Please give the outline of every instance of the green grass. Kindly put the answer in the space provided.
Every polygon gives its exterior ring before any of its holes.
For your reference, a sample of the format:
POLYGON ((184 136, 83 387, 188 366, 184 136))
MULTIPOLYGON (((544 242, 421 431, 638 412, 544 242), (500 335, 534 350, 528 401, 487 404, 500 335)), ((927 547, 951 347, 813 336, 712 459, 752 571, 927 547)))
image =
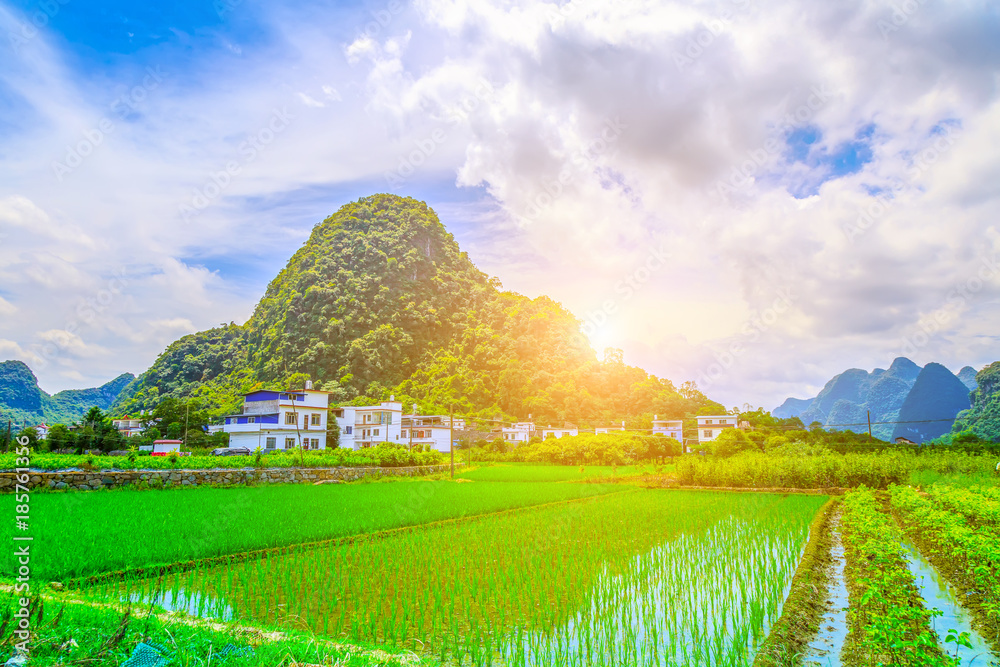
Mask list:
POLYGON ((383 539, 291 549, 265 558, 209 565, 157 579, 99 584, 83 594, 156 600, 200 614, 219 614, 258 623, 310 628, 319 635, 409 649, 461 664, 548 665, 726 665, 744 667, 753 661, 753 648, 777 619, 816 511, 827 499, 820 496, 739 495, 705 492, 633 490, 586 500, 396 534, 383 539))
MULTIPOLYGON (((389 654, 366 647, 326 641, 304 632, 286 631, 277 637, 235 626, 212 627, 168 620, 149 614, 148 608, 133 607, 127 619, 122 610, 104 606, 90 606, 72 601, 64 602, 60 596, 46 596, 31 618, 30 663, 33 667, 74 664, 92 667, 117 667, 133 654, 139 642, 152 643, 162 646, 170 657, 170 667, 203 667, 214 664, 230 667, 270 667, 300 663, 346 667, 431 667, 438 662, 412 655, 389 654), (251 649, 252 655, 234 655, 221 659, 218 653, 229 645, 238 649, 251 649)), ((13 653, 12 646, 4 644, 13 629, 9 627, 0 636, 0 661, 6 661, 13 653)), ((0 610, 8 611, 16 604, 9 594, 0 594, 0 610)))
MULTIPOLYGON (((403 481, 391 484, 292 485, 140 491, 128 490, 33 494, 31 498, 32 572, 36 580, 46 581, 175 562, 352 535, 617 491, 621 487, 565 484, 457 483, 442 481, 403 481)), ((0 576, 11 577, 14 570, 13 549, 6 549, 0 559, 0 576)), ((4 516, 14 517, 15 496, 7 493, 0 502, 4 516)))
POLYGON ((555 482, 611 479, 644 474, 655 474, 673 472, 673 465, 620 466, 615 469, 610 466, 575 466, 537 465, 518 463, 502 463, 500 464, 488 464, 470 471, 462 471, 458 474, 463 478, 478 481, 515 482, 555 482))

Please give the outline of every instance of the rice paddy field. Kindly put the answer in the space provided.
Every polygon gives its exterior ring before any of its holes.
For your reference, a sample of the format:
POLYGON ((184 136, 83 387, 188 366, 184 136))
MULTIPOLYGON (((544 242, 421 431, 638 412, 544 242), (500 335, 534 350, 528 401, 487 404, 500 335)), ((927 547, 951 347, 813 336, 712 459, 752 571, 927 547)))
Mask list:
POLYGON ((383 538, 287 549, 275 554, 212 564, 164 577, 103 583, 86 590, 98 599, 119 598, 158 603, 218 618, 306 628, 321 635, 407 648, 453 664, 552 665, 634 664, 651 665, 749 665, 778 615, 808 536, 808 526, 825 497, 748 495, 736 506, 727 494, 643 491, 635 490, 564 505, 531 509, 494 518, 429 528, 383 538))
MULTIPOLYGON (((222 634, 236 645, 252 632, 259 653, 225 660, 234 665, 292 664, 538 667, 545 666, 780 667, 997 665, 1000 634, 1000 491, 993 485, 891 485, 885 490, 858 487, 841 495, 644 488, 610 482, 651 471, 504 464, 462 471, 459 481, 401 481, 323 486, 282 486, 35 494, 31 505, 36 536, 32 565, 35 580, 60 581, 67 590, 46 592, 47 612, 37 611, 37 623, 50 634, 37 645, 59 665, 72 637, 51 605, 71 603, 69 617, 92 618, 94 626, 76 633, 99 657, 87 658, 78 646, 68 652, 76 663, 100 667, 120 664, 143 637, 174 641, 173 652, 186 665, 208 665, 222 634), (191 635, 190 622, 209 622, 212 632, 191 635), (175 643, 189 634, 201 649, 175 643)), ((0 627, 13 602, 13 595, 0 593, 0 627)), ((0 583, 12 581, 12 564, 6 560, 0 583)), ((7 640, 0 628, 0 659, 7 640)))

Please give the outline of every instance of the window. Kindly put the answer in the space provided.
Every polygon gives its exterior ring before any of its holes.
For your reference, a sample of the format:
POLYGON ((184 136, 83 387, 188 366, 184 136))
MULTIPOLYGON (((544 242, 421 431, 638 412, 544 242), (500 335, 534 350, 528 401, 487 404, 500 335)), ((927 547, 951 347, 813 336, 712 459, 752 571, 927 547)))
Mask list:
POLYGON ((285 425, 293 425, 297 424, 297 415, 292 412, 287 412, 285 415, 285 425))
POLYGON ((708 425, 713 423, 713 420, 709 419, 705 421, 705 424, 708 425))
POLYGON ((346 426, 344 430, 345 434, 350 435, 352 434, 353 428, 352 426, 346 426))
POLYGON ((311 440, 311 449, 315 450, 319 448, 319 439, 315 438, 311 440))
POLYGON ((379 429, 374 429, 374 436, 379 436, 379 429))
POLYGON ((257 423, 256 422, 256 417, 249 417, 248 419, 248 423, 251 424, 257 423))
POLYGON ((704 430, 703 435, 703 437, 708 438, 712 438, 713 431, 711 430, 704 430))
POLYGON ((321 422, 321 418, 320 414, 315 414, 315 413, 311 415, 311 424, 317 426, 319 426, 321 422))
POLYGON ((286 437, 285 440, 285 449, 293 449, 295 446, 295 439, 290 437, 286 437))
POLYGON ((392 420, 392 413, 390 412, 387 413, 387 424, 390 425, 393 423, 392 420))
POLYGON ((407 430, 402 430, 401 432, 401 436, 405 438, 406 436, 407 438, 407 430))
POLYGON ((276 437, 267 437, 266 440, 266 449, 275 449, 276 447, 276 437))

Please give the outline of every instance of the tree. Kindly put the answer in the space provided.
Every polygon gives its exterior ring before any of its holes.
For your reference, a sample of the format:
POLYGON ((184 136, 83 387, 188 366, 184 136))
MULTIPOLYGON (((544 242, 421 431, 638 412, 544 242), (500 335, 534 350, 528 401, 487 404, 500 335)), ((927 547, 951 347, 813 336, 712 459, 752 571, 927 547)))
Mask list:
POLYGON ((16 436, 15 440, 18 447, 27 446, 32 451, 38 451, 39 441, 40 443, 38 433, 35 427, 28 427, 21 430, 16 436), (21 444, 23 438, 27 438, 28 442, 26 446, 21 444))
POLYGON ((710 444, 710 450, 714 455, 722 457, 728 457, 741 452, 748 451, 760 451, 755 443, 749 439, 742 430, 735 428, 723 430, 710 444))

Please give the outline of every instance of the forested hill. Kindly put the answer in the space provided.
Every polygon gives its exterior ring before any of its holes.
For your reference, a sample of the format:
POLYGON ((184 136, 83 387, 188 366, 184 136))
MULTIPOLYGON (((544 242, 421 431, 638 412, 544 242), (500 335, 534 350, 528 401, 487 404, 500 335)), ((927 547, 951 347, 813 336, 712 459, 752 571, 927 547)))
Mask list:
POLYGON ((315 227, 310 237, 268 287, 250 319, 242 327, 234 324, 183 337, 171 345, 113 408, 117 414, 153 407, 161 398, 195 396, 216 415, 238 408, 238 394, 259 387, 301 382, 303 373, 341 402, 386 399, 391 393, 408 405, 416 401, 424 413, 444 410, 453 402, 457 411, 488 416, 502 415, 546 421, 598 422, 654 414, 679 418, 705 408, 722 410, 689 384, 681 388, 623 363, 620 354, 610 353, 600 360, 579 331, 580 321, 547 296, 531 299, 502 289, 497 281, 478 271, 425 202, 384 194, 370 196, 345 206, 315 227))
POLYGON ((1000 443, 1000 360, 980 370, 976 376, 977 387, 971 394, 972 405, 970 410, 960 413, 953 427, 953 432, 957 433, 969 429, 982 439, 1000 443))
POLYGON ((70 424, 80 419, 90 408, 95 406, 106 409, 119 399, 124 389, 136 379, 131 373, 125 373, 101 386, 94 388, 61 391, 51 396, 41 389, 34 374, 28 366, 19 360, 0 361, 0 419, 5 427, 8 419, 21 426, 31 426, 43 423, 53 424, 57 423, 70 424))

